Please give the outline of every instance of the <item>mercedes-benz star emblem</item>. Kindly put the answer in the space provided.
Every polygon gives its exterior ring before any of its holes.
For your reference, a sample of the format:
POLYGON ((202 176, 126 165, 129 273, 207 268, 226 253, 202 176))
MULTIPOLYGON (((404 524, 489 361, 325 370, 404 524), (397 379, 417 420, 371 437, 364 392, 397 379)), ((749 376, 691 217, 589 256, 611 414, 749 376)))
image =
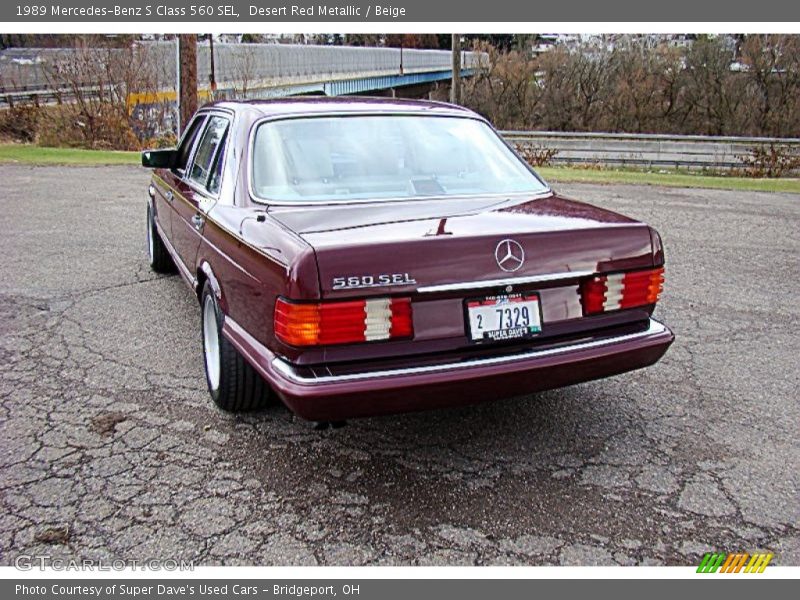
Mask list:
POLYGON ((520 269, 524 263, 525 257, 524 251, 521 245, 516 241, 509 239, 504 239, 498 243, 495 252, 496 261, 501 270, 508 272, 514 272, 520 269))

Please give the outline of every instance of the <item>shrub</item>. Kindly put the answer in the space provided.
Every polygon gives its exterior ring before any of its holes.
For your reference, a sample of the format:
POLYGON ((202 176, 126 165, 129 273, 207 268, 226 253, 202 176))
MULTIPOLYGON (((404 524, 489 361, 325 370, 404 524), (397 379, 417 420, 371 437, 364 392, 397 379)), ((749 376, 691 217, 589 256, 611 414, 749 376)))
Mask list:
POLYGON ((27 104, 16 104, 9 108, 4 110, 0 110, 0 137, 20 142, 32 143, 36 141, 41 121, 42 111, 38 105, 25 103, 27 104))
POLYGON ((177 136, 173 133, 167 133, 162 135, 143 139, 141 145, 142 149, 149 149, 172 148, 177 147, 177 136))
POLYGON ((42 146, 67 147, 78 147, 92 149, 139 150, 141 145, 131 126, 126 112, 122 111, 111 105, 99 107, 91 111, 80 111, 74 106, 63 105, 48 111, 47 127, 40 127, 38 141, 42 146))
POLYGON ((757 146, 750 149, 748 154, 736 156, 742 161, 743 166, 740 170, 744 176, 757 177, 779 178, 800 171, 800 151, 784 144, 776 144, 772 143, 768 145, 757 146))
POLYGON ((558 150, 528 143, 517 143, 515 146, 517 151, 524 160, 534 167, 541 166, 546 166, 551 164, 553 159, 559 152, 558 150))

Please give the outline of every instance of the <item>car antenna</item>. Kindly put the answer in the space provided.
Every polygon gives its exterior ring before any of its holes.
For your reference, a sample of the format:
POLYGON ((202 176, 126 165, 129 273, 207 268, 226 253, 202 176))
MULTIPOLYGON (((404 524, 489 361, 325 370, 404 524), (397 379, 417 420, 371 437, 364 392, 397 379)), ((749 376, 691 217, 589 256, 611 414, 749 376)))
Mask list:
POLYGON ((439 220, 439 224, 435 232, 429 231, 424 234, 426 237, 429 236, 452 235, 452 232, 445 229, 446 223, 449 217, 444 217, 439 220))

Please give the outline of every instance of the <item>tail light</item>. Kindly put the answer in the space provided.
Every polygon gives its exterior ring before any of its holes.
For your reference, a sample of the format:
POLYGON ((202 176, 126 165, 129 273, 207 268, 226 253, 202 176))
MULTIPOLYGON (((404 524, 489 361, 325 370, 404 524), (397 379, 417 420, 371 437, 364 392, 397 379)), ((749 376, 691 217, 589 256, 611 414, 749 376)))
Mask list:
POLYGON ((277 337, 285 343, 296 346, 328 345, 354 343, 412 337, 413 331, 411 303, 410 298, 384 298, 363 300, 314 303, 296 303, 278 297, 276 302, 274 320, 274 330, 277 337))
POLYGON ((583 282, 580 287, 580 291, 584 314, 588 315, 614 310, 655 304, 658 300, 663 289, 664 277, 664 268, 655 269, 597 276, 583 282))

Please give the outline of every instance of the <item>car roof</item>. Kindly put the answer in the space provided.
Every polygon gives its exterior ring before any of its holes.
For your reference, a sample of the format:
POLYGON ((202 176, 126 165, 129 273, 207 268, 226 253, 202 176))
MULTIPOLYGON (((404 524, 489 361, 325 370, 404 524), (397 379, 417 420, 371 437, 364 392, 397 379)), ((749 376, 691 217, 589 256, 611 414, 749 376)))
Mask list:
POLYGON ((256 112, 263 116, 275 116, 299 114, 354 113, 364 112, 375 113, 412 113, 478 117, 475 113, 463 107, 442 102, 406 99, 362 97, 355 96, 341 97, 308 96, 261 100, 224 100, 206 104, 202 108, 222 108, 237 112, 256 112))

